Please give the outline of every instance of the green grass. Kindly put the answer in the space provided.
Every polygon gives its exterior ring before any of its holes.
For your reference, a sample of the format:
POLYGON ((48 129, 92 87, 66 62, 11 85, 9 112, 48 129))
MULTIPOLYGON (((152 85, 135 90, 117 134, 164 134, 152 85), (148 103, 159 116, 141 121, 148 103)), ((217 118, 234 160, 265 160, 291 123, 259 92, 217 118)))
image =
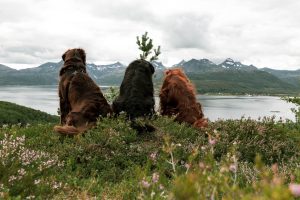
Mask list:
POLYGON ((260 71, 255 71, 245 72, 229 70, 228 71, 216 72, 212 72, 203 74, 191 73, 186 73, 190 79, 195 85, 199 93, 220 93, 243 94, 290 94, 294 94, 294 95, 299 93, 299 87, 294 86, 284 82, 276 77, 266 72, 260 71))
POLYGON ((22 106, 13 103, 0 101, 0 126, 1 126, 5 124, 7 125, 16 124, 24 125, 29 123, 30 124, 51 122, 54 123, 58 122, 59 119, 58 116, 55 116, 47 114, 47 113, 36 110, 22 106))
POLYGON ((300 182, 299 157, 300 149, 299 124, 291 122, 276 122, 272 119, 264 119, 257 121, 245 119, 212 122, 207 129, 200 131, 184 124, 175 123, 171 119, 159 116, 147 122, 152 124, 157 128, 155 132, 139 135, 130 127, 128 122, 122 117, 99 120, 97 126, 85 134, 74 137, 64 137, 56 134, 52 131, 54 124, 42 123, 25 127, 13 126, 0 129, 0 198, 9 199, 44 198, 59 199, 138 199, 233 199, 293 199, 292 193, 288 188, 289 182, 300 182))

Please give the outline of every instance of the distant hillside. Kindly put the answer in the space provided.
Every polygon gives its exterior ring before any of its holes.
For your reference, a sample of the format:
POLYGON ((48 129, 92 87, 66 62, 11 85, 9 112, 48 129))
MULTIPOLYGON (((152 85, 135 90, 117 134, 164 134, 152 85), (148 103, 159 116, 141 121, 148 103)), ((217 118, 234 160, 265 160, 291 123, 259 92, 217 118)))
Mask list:
MULTIPOLYGON (((16 70, 0 64, 0 85, 54 85, 58 84, 59 79, 58 74, 63 62, 61 61, 57 63, 52 62, 48 62, 39 66, 35 68, 31 68, 19 70, 16 70)), ((104 65, 87 64, 87 70, 92 79, 96 81, 99 85, 120 85, 123 79, 124 73, 126 69, 126 66, 119 62, 117 62, 112 64, 104 65)), ((162 78, 165 67, 159 62, 154 61, 153 64, 156 70, 154 76, 154 80, 159 80, 162 78)))
POLYGON ((26 107, 22 106, 12 103, 0 101, 0 127, 4 124, 16 124, 20 123, 24 125, 25 124, 41 123, 50 122, 58 122, 59 118, 56 116, 50 115, 44 112, 43 112, 26 107))
POLYGON ((300 69, 298 70, 293 71, 285 70, 276 70, 268 68, 263 68, 262 71, 265 71, 273 75, 286 82, 296 86, 299 87, 300 83, 300 69))
MULTIPOLYGON (((242 94, 246 93, 257 94, 296 94, 300 92, 300 86, 299 82, 300 78, 300 70, 295 71, 281 70, 275 70, 267 68, 259 69, 252 65, 245 65, 229 58, 220 64, 216 64, 207 59, 192 59, 188 61, 184 60, 171 67, 182 67, 188 76, 195 84, 199 92, 204 93, 237 93, 242 94)), ((58 82, 58 73, 63 62, 62 61, 58 63, 49 62, 34 68, 19 70, 15 70, 3 65, 0 65, 0 85, 56 85, 58 82)), ((120 85, 123 79, 126 66, 119 62, 111 64, 103 65, 87 64, 87 69, 92 79, 102 86, 107 85, 120 85)), ((155 73, 153 77, 154 84, 157 86, 161 85, 166 67, 160 62, 154 62, 152 63, 155 68, 155 73)))
POLYGON ((203 74, 197 74, 187 73, 193 83, 197 86, 198 92, 203 93, 226 93, 249 94, 284 94, 293 93, 298 90, 293 86, 289 84, 284 82, 270 74, 261 71, 245 72, 230 70, 227 71, 207 73, 203 74))
POLYGON ((0 71, 2 74, 10 72, 16 71, 18 71, 7 66, 0 64, 0 71))
POLYGON ((218 65, 206 59, 197 60, 195 59, 185 62, 181 62, 180 65, 175 65, 174 68, 181 65, 188 76, 197 87, 198 91, 202 93, 239 93, 246 94, 244 93, 257 94, 277 94, 281 93, 283 94, 296 93, 300 91, 300 87, 289 83, 284 81, 268 72, 260 70, 252 65, 245 65, 239 62, 236 62, 229 58, 222 63, 218 65))
POLYGON ((20 70, 16 70, 10 71, 6 73, 2 73, 2 71, 0 68, 0 85, 54 85, 58 83, 58 72, 61 65, 61 62, 57 63, 50 62, 43 64, 35 68, 32 68, 20 70))

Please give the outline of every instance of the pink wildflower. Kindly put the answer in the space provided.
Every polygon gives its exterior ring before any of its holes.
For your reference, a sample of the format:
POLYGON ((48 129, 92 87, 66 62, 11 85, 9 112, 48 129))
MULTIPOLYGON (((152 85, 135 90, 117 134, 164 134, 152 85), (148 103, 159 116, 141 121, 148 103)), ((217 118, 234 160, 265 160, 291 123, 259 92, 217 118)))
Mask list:
POLYGON ((164 187, 161 183, 159 186, 160 191, 161 190, 165 189, 164 188, 164 187))
POLYGON ((203 162, 199 162, 199 166, 201 169, 205 169, 206 166, 205 165, 203 162))
POLYGON ((150 183, 143 179, 141 182, 142 187, 147 188, 151 187, 150 186, 150 183))
POLYGON ((300 197, 300 184, 295 184, 293 183, 289 185, 289 189, 294 196, 296 197, 300 197))
POLYGON ((158 153, 154 152, 150 154, 150 158, 152 161, 156 161, 157 154, 158 153))
POLYGON ((236 173, 237 169, 237 165, 235 164, 231 164, 229 167, 229 169, 231 172, 236 173))
POLYGON ((186 163, 185 166, 188 170, 190 168, 190 164, 186 163))
POLYGON ((152 178, 153 183, 157 183, 159 179, 159 174, 157 173, 153 173, 152 178))
POLYGON ((209 140, 209 144, 211 145, 215 145, 216 144, 216 140, 211 138, 209 140))

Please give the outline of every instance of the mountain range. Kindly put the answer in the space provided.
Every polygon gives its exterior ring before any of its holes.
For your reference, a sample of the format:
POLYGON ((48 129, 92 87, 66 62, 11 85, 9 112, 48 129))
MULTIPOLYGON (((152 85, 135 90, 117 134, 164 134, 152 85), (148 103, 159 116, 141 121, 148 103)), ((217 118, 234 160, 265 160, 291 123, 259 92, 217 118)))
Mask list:
MULTIPOLYGON (((198 91, 202 93, 211 93, 262 94, 298 94, 300 91, 300 69, 292 71, 286 70, 277 70, 269 68, 265 68, 259 69, 252 65, 245 65, 228 58, 224 62, 217 64, 207 59, 192 59, 188 61, 183 60, 177 64, 174 65, 170 68, 178 67, 182 67, 187 75, 196 86, 198 91)), ((0 85, 58 85, 58 73, 63 62, 61 61, 57 63, 53 62, 45 63, 37 67, 19 70, 13 69, 7 66, 0 64, 0 85)), ((120 85, 126 68, 126 66, 119 62, 111 64, 103 65, 87 64, 87 70, 91 77, 100 85, 120 85)), ((154 83, 157 86, 161 85, 164 74, 163 72, 167 68, 160 62, 154 61, 152 63, 155 68, 155 73, 153 77, 154 83)))

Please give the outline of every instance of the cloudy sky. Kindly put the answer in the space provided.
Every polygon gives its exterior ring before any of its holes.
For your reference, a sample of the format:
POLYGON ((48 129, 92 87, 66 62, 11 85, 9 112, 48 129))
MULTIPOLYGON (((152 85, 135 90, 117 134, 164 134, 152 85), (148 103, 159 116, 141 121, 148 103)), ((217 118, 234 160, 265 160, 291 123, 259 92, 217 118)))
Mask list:
POLYGON ((228 57, 246 64, 252 64, 258 67, 270 67, 276 69, 300 69, 300 1, 296 0, 225 0, 143 0, 87 0, 0 0, 0 63, 16 68, 34 67, 45 62, 52 61, 58 62, 64 52, 69 48, 80 47, 86 49, 88 62, 99 64, 121 61, 126 64, 137 58, 139 54, 136 43, 136 36, 148 31, 150 36, 154 41, 154 45, 161 45, 162 51, 160 59, 165 65, 170 66, 182 60, 207 58, 217 63, 221 62, 228 57))

